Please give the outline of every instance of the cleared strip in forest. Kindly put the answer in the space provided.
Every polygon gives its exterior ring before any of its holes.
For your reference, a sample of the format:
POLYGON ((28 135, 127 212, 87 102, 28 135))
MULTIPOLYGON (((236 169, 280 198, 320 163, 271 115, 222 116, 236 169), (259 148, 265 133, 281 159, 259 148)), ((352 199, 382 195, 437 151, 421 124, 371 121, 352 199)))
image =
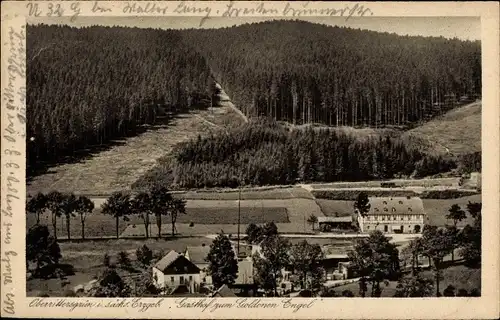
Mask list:
POLYGON ((142 175, 156 165, 156 160, 172 151, 173 146, 180 142, 195 138, 199 135, 209 134, 223 127, 233 125, 241 119, 230 107, 217 107, 212 110, 195 110, 187 114, 180 114, 167 125, 157 125, 142 134, 119 141, 108 150, 100 152, 80 162, 64 164, 50 169, 47 173, 34 177, 27 187, 27 193, 32 194, 39 192, 49 192, 53 190, 83 194, 100 194, 107 195, 115 191, 130 190, 130 186, 142 175))

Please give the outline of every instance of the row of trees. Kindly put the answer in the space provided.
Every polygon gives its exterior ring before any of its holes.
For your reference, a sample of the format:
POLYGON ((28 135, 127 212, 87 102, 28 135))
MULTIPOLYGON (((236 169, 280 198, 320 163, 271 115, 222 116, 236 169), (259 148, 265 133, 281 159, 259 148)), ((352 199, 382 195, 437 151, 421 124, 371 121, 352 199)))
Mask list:
POLYGON ((289 131, 273 121, 255 120, 233 130, 228 134, 222 133, 196 139, 182 144, 174 151, 174 157, 167 157, 159 162, 158 166, 147 173, 135 183, 134 188, 143 189, 157 184, 177 188, 234 187, 244 185, 294 184, 298 181, 308 182, 313 181, 352 181, 391 178, 401 176, 414 176, 418 177, 448 171, 456 166, 452 160, 437 156, 425 155, 407 145, 399 139, 387 136, 369 137, 360 137, 334 130, 308 128, 289 131))
MULTIPOLYGON (((162 216, 169 216, 172 227, 172 236, 175 236, 175 225, 179 214, 186 214, 185 205, 185 200, 172 197, 168 189, 161 187, 153 188, 148 191, 140 192, 133 197, 129 193, 123 192, 116 192, 111 195, 101 207, 101 212, 114 218, 116 227, 116 238, 119 238, 119 224, 120 220, 129 221, 129 216, 136 216, 140 218, 144 225, 146 238, 150 237, 149 231, 151 223, 149 218, 153 215, 156 219, 156 223, 158 230, 158 237, 161 237, 162 216)), ((71 193, 62 193, 57 191, 53 191, 47 194, 38 193, 27 201, 26 208, 27 212, 36 216, 36 225, 40 225, 40 218, 46 211, 50 212, 52 227, 53 225, 53 236, 57 241, 57 219, 61 217, 65 218, 68 239, 71 239, 70 226, 72 218, 78 215, 81 223, 81 238, 85 240, 85 222, 87 218, 94 210, 94 204, 90 199, 85 196, 76 196, 71 193)))
POLYGON ((213 83, 209 68, 203 57, 190 48, 181 38, 179 30, 165 30, 96 26, 79 28, 51 25, 28 25, 27 30, 27 118, 27 159, 28 169, 44 161, 61 161, 65 155, 73 156, 75 151, 85 150, 123 136, 134 135, 143 124, 154 124, 158 116, 187 111, 192 108, 209 105, 213 83))
POLYGON ((66 226, 68 239, 71 239, 70 227, 71 219, 77 215, 79 216, 81 224, 81 235, 82 239, 85 239, 85 222, 88 215, 94 211, 94 204, 90 199, 85 196, 75 196, 74 194, 66 193, 62 193, 57 191, 53 191, 47 194, 38 193, 27 201, 26 207, 26 211, 30 214, 36 215, 36 225, 39 225, 41 216, 48 210, 51 215, 51 220, 53 228, 53 236, 56 241, 57 239, 57 219, 64 216, 66 221, 66 226))
MULTIPOLYGON (((403 253, 410 259, 411 271, 411 279, 404 279, 403 282, 408 282, 424 285, 427 281, 420 276, 419 256, 426 256, 429 260, 429 266, 432 266, 434 274, 435 288, 436 296, 440 296, 440 281, 442 277, 442 272, 444 257, 450 254, 452 255, 452 262, 455 260, 454 253, 456 249, 459 249, 459 254, 463 258, 466 265, 474 267, 480 264, 481 260, 481 203, 475 203, 469 202, 467 205, 467 211, 473 220, 473 225, 468 225, 462 229, 457 229, 457 223, 466 218, 466 213, 457 205, 453 205, 449 210, 447 218, 453 221, 453 225, 442 228, 427 225, 424 227, 422 237, 411 241, 405 249, 403 253)), ((408 291, 408 296, 414 296, 425 288, 419 286, 420 290, 408 291)))
POLYGON ((334 27, 302 21, 284 21, 280 20, 257 23, 222 29, 189 30, 181 34, 187 43, 195 44, 201 54, 205 56, 215 76, 242 111, 249 116, 266 116, 296 124, 317 122, 330 125, 371 126, 404 125, 426 120, 455 106, 458 98, 465 95, 471 97, 481 93, 481 47, 479 41, 463 41, 443 38, 406 36, 340 27, 334 27))

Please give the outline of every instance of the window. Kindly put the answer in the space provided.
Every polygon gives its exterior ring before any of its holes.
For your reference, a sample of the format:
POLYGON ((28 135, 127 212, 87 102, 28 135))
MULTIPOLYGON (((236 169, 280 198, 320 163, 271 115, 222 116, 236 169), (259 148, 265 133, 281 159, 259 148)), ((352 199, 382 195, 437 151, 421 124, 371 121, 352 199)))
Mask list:
POLYGON ((396 220, 396 216, 393 216, 393 220, 396 220))
POLYGON ((387 212, 388 212, 388 208, 384 208, 384 211, 387 212))
POLYGON ((410 207, 408 207, 408 211, 411 212, 412 212, 412 208, 410 207))
POLYGON ((401 220, 404 220, 404 217, 402 215, 401 220))
POLYGON ((379 212, 379 209, 377 208, 375 208, 375 212, 379 212))
POLYGON ((384 232, 388 232, 388 226, 386 225, 384 225, 384 232))
POLYGON ((382 216, 382 221, 385 221, 385 216, 382 216))
POLYGON ((367 230, 371 229, 370 228, 370 226, 367 226, 367 230))
POLYGON ((403 203, 400 199, 399 204, 403 204, 403 203))
POLYGON ((180 276, 180 284, 184 284, 184 277, 182 276, 180 276))
POLYGON ((170 277, 170 282, 173 283, 174 283, 174 277, 172 277, 174 276, 170 277))
POLYGON ((392 211, 392 212, 396 212, 396 210, 393 206, 392 211))
POLYGON ((383 201, 383 204, 386 205, 387 205, 387 201, 383 201))
POLYGON ((190 283, 193 279, 193 278, 190 274, 189 279, 190 283))

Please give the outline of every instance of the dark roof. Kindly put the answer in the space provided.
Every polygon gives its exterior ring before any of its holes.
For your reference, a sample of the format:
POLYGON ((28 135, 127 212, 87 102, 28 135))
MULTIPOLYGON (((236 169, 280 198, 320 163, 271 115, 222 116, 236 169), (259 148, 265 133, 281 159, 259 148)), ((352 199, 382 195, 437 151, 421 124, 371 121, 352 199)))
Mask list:
POLYGON ((424 209, 422 199, 418 197, 369 197, 370 210, 368 211, 367 215, 392 214, 424 214, 424 209))
POLYGON ((318 223, 323 223, 327 222, 338 223, 342 222, 343 223, 351 223, 353 219, 352 220, 352 216, 344 216, 336 217, 331 216, 327 217, 318 217, 318 223))
POLYGON ((195 264, 190 261, 183 255, 171 250, 169 253, 156 263, 154 267, 166 274, 191 274, 198 273, 200 270, 195 264))
POLYGON ((235 293, 225 284, 224 284, 211 296, 214 297, 237 297, 235 293))
POLYGON ((174 262, 178 259, 179 255, 180 257, 181 255, 173 250, 171 250, 171 251, 155 264, 155 268, 156 268, 162 271, 167 268, 174 262))

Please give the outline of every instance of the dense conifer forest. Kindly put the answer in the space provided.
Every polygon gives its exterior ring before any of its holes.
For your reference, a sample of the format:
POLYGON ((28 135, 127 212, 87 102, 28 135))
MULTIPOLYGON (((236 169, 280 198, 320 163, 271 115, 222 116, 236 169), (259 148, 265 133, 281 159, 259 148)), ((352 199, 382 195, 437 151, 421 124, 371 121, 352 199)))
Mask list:
POLYGON ((440 38, 414 37, 322 25, 301 21, 272 21, 221 29, 191 30, 183 34, 188 43, 194 44, 207 59, 217 80, 221 83, 236 104, 248 116, 269 116, 276 120, 284 120, 294 124, 311 123, 321 123, 330 125, 369 126, 403 126, 424 121, 453 107, 459 102, 479 95, 481 90, 481 60, 480 43, 440 38))
POLYGON ((27 80, 28 92, 27 96, 28 116, 27 137, 28 167, 38 161, 56 161, 76 150, 81 150, 96 145, 101 145, 117 137, 135 134, 140 125, 154 123, 157 116, 185 111, 201 105, 203 100, 209 98, 211 75, 203 57, 183 43, 179 31, 112 27, 89 27, 78 29, 65 26, 27 26, 27 55, 28 59, 27 80))
POLYGON ((360 139, 355 136, 328 129, 297 129, 289 131, 274 121, 261 119, 253 121, 231 132, 202 138, 179 145, 173 157, 165 157, 158 165, 135 184, 135 189, 146 189, 157 184, 178 188, 233 187, 244 185, 292 184, 297 182, 328 181, 356 181, 410 176, 421 177, 451 170, 455 167, 455 163, 449 159, 424 155, 406 145, 397 138, 384 137, 360 139))
POLYGON ((374 127, 407 127, 427 120, 471 99, 480 97, 481 84, 480 43, 439 38, 410 37, 293 21, 274 21, 229 28, 201 30, 170 30, 106 27, 28 26, 27 35, 27 106, 28 110, 27 143, 28 168, 39 161, 59 161, 63 156, 104 144, 119 137, 137 134, 144 124, 153 124, 168 115, 206 106, 213 102, 215 82, 219 82, 235 103, 252 121, 234 130, 195 140, 179 146, 174 154, 161 159, 160 164, 136 183, 136 189, 158 183, 181 188, 294 183, 298 181, 327 181, 379 179, 400 176, 421 176, 448 171, 457 165, 451 160, 423 154, 395 137, 360 138, 333 130, 288 129, 278 121, 286 121, 292 124, 319 123, 333 126, 374 127))

